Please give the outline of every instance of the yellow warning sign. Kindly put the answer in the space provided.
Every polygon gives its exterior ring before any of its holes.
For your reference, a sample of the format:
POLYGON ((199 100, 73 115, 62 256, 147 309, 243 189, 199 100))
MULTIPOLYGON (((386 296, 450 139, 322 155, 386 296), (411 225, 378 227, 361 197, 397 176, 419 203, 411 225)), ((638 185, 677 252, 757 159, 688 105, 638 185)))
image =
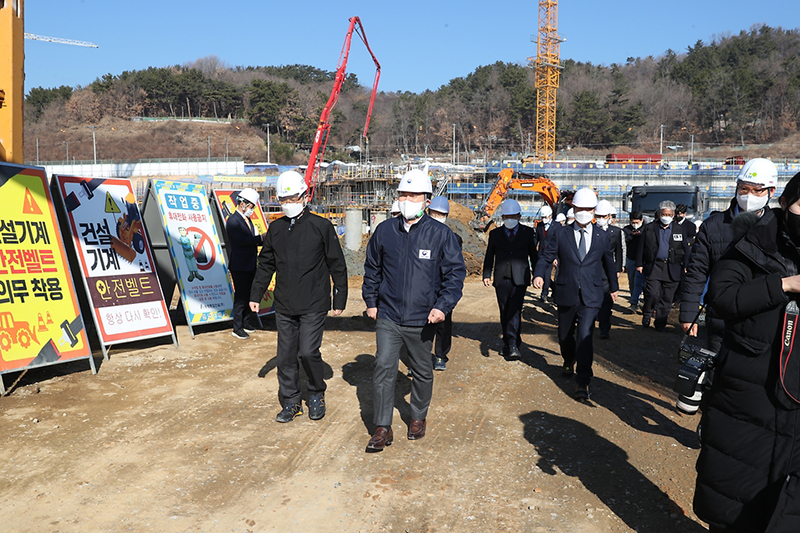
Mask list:
POLYGON ((43 213, 34 199, 32 194, 28 188, 25 188, 23 205, 22 212, 24 214, 35 214, 40 215, 43 213))
POLYGON ((107 213, 119 213, 122 212, 112 197, 110 192, 106 192, 105 211, 107 213))

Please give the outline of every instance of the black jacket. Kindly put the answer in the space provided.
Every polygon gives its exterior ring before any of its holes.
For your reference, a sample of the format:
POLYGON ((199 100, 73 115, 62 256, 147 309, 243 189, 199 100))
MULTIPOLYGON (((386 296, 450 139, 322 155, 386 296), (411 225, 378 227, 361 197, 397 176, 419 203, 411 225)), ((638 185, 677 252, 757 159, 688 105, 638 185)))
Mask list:
MULTIPOLYGON (((701 423, 701 451, 697 464, 698 475, 694 501, 695 512, 704 521, 748 531, 767 531, 771 533, 800 532, 800 424, 800 404, 791 401, 783 391, 778 378, 784 311, 789 299, 782 289, 782 278, 796 273, 800 255, 783 230, 779 210, 768 210, 759 220, 752 214, 739 215, 734 222, 734 232, 741 220, 754 224, 740 240, 736 239, 714 268, 709 285, 709 298, 726 327, 711 389, 706 395, 707 402, 701 423)), ((795 372, 800 361, 800 354, 794 354, 789 373, 795 372)))
POLYGON ((630 223, 621 229, 624 233, 626 244, 626 259, 636 261, 639 244, 644 227, 642 226, 636 230, 630 223))
POLYGON ((498 285, 503 278, 510 278, 514 285, 531 285, 531 265, 535 266, 538 258, 536 247, 536 237, 534 229, 520 224, 513 239, 510 240, 504 227, 498 227, 490 232, 483 265, 483 279, 492 278, 492 273, 494 269, 493 285, 498 285))
POLYGON ((536 240, 537 250, 539 254, 543 253, 546 240, 546 237, 550 230, 554 230, 556 225, 560 226, 560 224, 554 221, 552 221, 547 231, 545 231, 545 224, 541 221, 535 225, 536 240))
POLYGON ((397 324, 407 326, 424 326, 427 322, 430 311, 435 308, 446 314, 452 311, 461 297, 466 271, 465 262, 454 232, 450 228, 424 214, 421 219, 405 231, 402 217, 390 219, 378 225, 367 246, 362 289, 362 296, 368 308, 378 308, 378 318, 387 319, 397 324))
MULTIPOLYGON (((611 252, 617 272, 621 272, 625 264, 625 258, 623 258, 623 249, 622 242, 624 238, 622 229, 612 225, 609 225, 605 231, 608 235, 609 239, 609 249, 611 252)), ((603 270, 603 287, 604 293, 610 293, 610 287, 608 277, 603 270)))
MULTIPOLYGON (((727 210, 711 214, 703 223, 698 231, 691 249, 691 256, 682 287, 679 323, 689 323, 693 321, 698 312, 703 293, 711 271, 730 243, 733 237, 731 226, 733 221, 736 202, 735 197, 727 210)), ((706 311, 706 317, 709 322, 713 322, 714 329, 720 331, 725 327, 721 319, 717 318, 715 312, 709 307, 706 311)))
MULTIPOLYGON (((670 225, 671 231, 669 238, 669 243, 667 264, 670 277, 672 281, 679 281, 684 269, 688 264, 690 257, 688 242, 681 226, 673 221, 670 225)), ((656 224, 660 225, 660 221, 654 221, 644 226, 637 254, 636 267, 642 267, 645 278, 651 274, 656 260, 659 245, 656 230, 656 224)))
POLYGON ((250 272, 255 271, 257 262, 258 248, 262 243, 262 237, 254 232, 255 230, 250 227, 244 217, 240 212, 236 211, 228 216, 225 226, 228 239, 228 268, 232 271, 246 271, 250 272))
POLYGON ((250 301, 259 302, 275 273, 276 283, 274 291, 275 310, 282 314, 294 316, 331 310, 331 278, 333 278, 333 309, 345 309, 348 288, 346 265, 335 229, 330 222, 312 213, 306 207, 302 215, 293 219, 283 216, 271 224, 265 237, 261 252, 258 257, 258 266, 252 287, 250 301))

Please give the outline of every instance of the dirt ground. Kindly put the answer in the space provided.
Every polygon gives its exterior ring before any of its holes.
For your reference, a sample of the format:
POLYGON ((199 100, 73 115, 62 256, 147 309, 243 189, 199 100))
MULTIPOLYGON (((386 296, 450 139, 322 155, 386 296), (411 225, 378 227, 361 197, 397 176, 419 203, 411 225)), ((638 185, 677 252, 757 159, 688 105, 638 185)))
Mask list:
MULTIPOLYGON (((675 355, 680 339, 674 319, 665 334, 642 328, 639 317, 617 306, 610 340, 595 339, 595 372, 590 403, 573 401, 574 383, 561 376, 553 307, 528 296, 524 310, 522 360, 508 361, 497 353, 502 346, 494 291, 471 278, 454 315, 454 344, 447 372, 437 372, 425 439, 407 441, 410 382, 402 366, 397 378, 394 444, 378 455, 364 453, 372 425, 371 375, 375 349, 374 323, 365 317, 358 284, 353 280, 347 308, 342 317, 329 317, 322 350, 327 367, 327 417, 315 423, 305 415, 288 424, 278 424, 274 319, 247 341, 234 340, 225 326, 207 328, 192 339, 185 324, 177 326, 180 348, 158 341, 116 347, 94 377, 84 361, 29 372, 9 396, 0 399, 0 454, 4 458, 0 486, 1 532, 149 531, 256 532, 266 531, 429 532, 438 531, 617 532, 705 531, 691 509, 698 446, 695 431, 699 418, 677 414, 671 387, 678 366, 675 355)), ((8 387, 18 375, 4 376, 8 387)))

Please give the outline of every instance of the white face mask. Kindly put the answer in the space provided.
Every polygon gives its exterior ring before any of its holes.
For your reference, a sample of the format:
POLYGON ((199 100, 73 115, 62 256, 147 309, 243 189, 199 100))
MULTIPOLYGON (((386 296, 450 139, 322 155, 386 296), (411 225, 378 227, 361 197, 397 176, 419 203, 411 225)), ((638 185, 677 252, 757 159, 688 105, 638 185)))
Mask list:
POLYGON ((552 217, 546 217, 542 219, 542 221, 545 225, 549 225, 552 221, 552 217))
POLYGON ((759 210, 766 206, 769 200, 769 194, 766 194, 762 197, 754 195, 737 195, 736 197, 738 205, 741 210, 751 212, 759 210))
POLYGON ((611 219, 605 218, 597 218, 597 225, 602 228, 606 228, 609 226, 610 220, 611 219))
POLYGON ((281 208, 286 216, 290 218, 293 218, 301 214, 304 208, 304 203, 285 203, 281 204, 281 208))
POLYGON ((251 218, 254 213, 254 208, 250 207, 252 208, 247 208, 243 213, 246 218, 251 218))
POLYGON ((661 223, 665 226, 667 226, 673 222, 673 217, 663 216, 661 216, 660 219, 661 223))
POLYGON ((444 224, 446 223, 447 217, 443 217, 436 215, 431 215, 431 219, 432 218, 435 220, 444 224))
POLYGON ((590 223, 594 217, 593 211, 579 211, 575 213, 575 220, 579 225, 584 226, 590 223))
POLYGON ((519 220, 510 218, 511 219, 504 219, 504 225, 506 229, 513 230, 519 224, 519 220))
POLYGON ((632 223, 632 227, 635 229, 640 229, 642 226, 642 222, 637 222, 639 223, 632 223))
POLYGON ((422 216, 425 205, 425 201, 419 202, 413 202, 405 200, 399 202, 400 211, 403 217, 407 220, 414 220, 422 216))

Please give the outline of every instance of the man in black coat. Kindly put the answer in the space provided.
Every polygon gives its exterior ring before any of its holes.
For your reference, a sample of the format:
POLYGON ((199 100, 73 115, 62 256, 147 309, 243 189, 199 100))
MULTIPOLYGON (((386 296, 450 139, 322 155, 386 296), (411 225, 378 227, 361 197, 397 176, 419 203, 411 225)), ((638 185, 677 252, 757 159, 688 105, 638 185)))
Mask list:
POLYGON ((237 196, 238 205, 235 211, 228 216, 225 226, 228 239, 228 266, 234 286, 233 324, 232 335, 240 339, 249 339, 249 334, 255 330, 253 322, 254 314, 249 308, 250 294, 257 264, 258 247, 263 243, 264 235, 259 235, 256 230, 251 219, 255 206, 259 200, 259 194, 252 188, 244 188, 237 196))
MULTIPOLYGON (((540 212, 541 220, 535 227, 536 235, 537 251, 540 256, 543 253, 546 241, 546 237, 553 222, 553 211, 551 207, 546 205, 541 208, 540 212)), ((540 296, 540 300, 545 304, 548 300, 549 291, 552 281, 552 273, 554 265, 550 264, 547 268, 543 276, 544 282, 540 296)))
POLYGON ((674 222, 675 203, 671 201, 663 201, 659 205, 655 220, 645 226, 637 254, 637 271, 644 273, 644 299, 642 325, 648 328, 655 313, 654 326, 657 331, 665 330, 675 293, 684 271, 689 261, 689 246, 682 227, 674 222))
MULTIPOLYGON (((610 202, 606 200, 600 200, 597 205, 595 216, 597 226, 601 229, 607 232, 609 239, 609 247, 613 257, 616 270, 616 275, 617 279, 624 266, 623 249, 623 245, 624 237, 621 229, 615 226, 611 225, 612 211, 612 206, 610 202)), ((611 321, 613 302, 610 293, 610 286, 609 281, 604 272, 603 281, 604 297, 603 302, 598 313, 598 322, 601 340, 610 338, 611 321)))
POLYGON ((318 420, 324 417, 326 409, 324 394, 326 387, 324 379, 324 366, 320 351, 326 316, 332 306, 334 316, 340 315, 345 308, 348 288, 346 265, 335 229, 329 221, 312 213, 305 204, 307 186, 303 177, 295 171, 286 171, 277 180, 277 195, 285 216, 272 222, 264 240, 250 298, 250 310, 257 311, 261 298, 275 273, 274 303, 277 333, 277 369, 280 395, 284 408, 276 417, 277 422, 288 422, 303 414, 299 378, 299 364, 302 364, 308 378, 308 398, 309 418, 318 420), (331 303, 331 277, 333 281, 333 298, 331 303))
POLYGON ((520 333, 522 308, 526 291, 531 281, 531 265, 537 263, 536 238, 533 228, 520 225, 521 211, 519 203, 511 198, 500 204, 504 227, 491 230, 483 265, 483 282, 486 287, 494 285, 499 308, 504 347, 503 356, 511 358, 521 357, 519 349, 521 342, 520 333))
POLYGON ((592 375, 593 346, 592 335, 595 321, 603 299, 603 273, 608 279, 610 296, 615 302, 618 294, 617 271, 613 261, 608 241, 608 233, 592 224, 597 198, 591 189, 585 188, 577 191, 573 197, 574 225, 557 228, 549 234, 544 252, 539 258, 535 267, 533 284, 537 289, 543 286, 543 275, 548 264, 558 259, 559 273, 555 283, 556 289, 554 299, 558 309, 558 335, 561 353, 564 363, 562 375, 569 376, 575 375, 576 387, 575 396, 576 400, 589 400, 589 385, 592 375))
POLYGON ((630 298, 629 303, 631 311, 636 312, 639 308, 639 301, 643 287, 643 274, 636 269, 636 258, 643 228, 643 215, 641 211, 636 211, 631 213, 629 224, 622 228, 625 237, 626 245, 626 256, 625 269, 628 277, 630 298))
POLYGON ((688 244, 690 248, 694 241, 697 232, 697 228, 692 220, 688 219, 687 218, 688 207, 684 204, 677 204, 675 211, 675 222, 681 225, 688 240, 688 244))

